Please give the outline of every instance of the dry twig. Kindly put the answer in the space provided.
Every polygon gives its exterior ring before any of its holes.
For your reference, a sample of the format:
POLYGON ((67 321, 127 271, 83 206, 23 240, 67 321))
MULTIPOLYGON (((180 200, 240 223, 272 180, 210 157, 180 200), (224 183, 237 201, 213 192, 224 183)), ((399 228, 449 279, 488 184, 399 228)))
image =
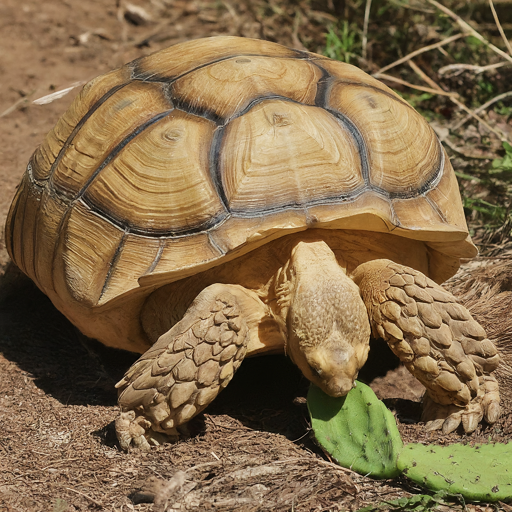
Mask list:
POLYGON ((366 60, 367 56, 367 39, 368 27, 369 17, 371 6, 372 0, 366 0, 366 4, 364 20, 363 26, 362 45, 362 58, 366 60))
MULTIPOLYGON (((472 112, 476 115, 485 110, 490 106, 495 103, 499 101, 508 97, 512 97, 512 91, 509 91, 496 96, 479 107, 472 112)), ((473 117, 468 115, 457 123, 450 129, 457 130, 473 117)))
POLYGON ((457 34, 447 38, 434 44, 430 45, 424 47, 414 51, 392 63, 380 69, 376 74, 380 74, 409 60, 421 54, 429 51, 435 49, 439 48, 452 42, 463 37, 468 37, 463 34, 457 34))
POLYGON ((456 97, 457 93, 450 92, 446 92, 442 90, 439 90, 414 84, 392 76, 387 74, 379 73, 375 73, 373 76, 378 79, 385 80, 409 87, 418 90, 426 92, 433 94, 451 97, 456 97))
POLYGON ((500 55, 508 61, 512 62, 512 57, 491 43, 486 39, 459 16, 452 11, 435 0, 426 0, 433 5, 456 21, 462 29, 464 31, 470 34, 479 40, 487 46, 496 53, 500 55))
POLYGON ((494 6, 493 0, 489 0, 489 5, 491 9, 496 25, 504 42, 507 49, 510 55, 512 56, 512 48, 504 32, 498 17, 495 9, 494 6))
POLYGON ((431 125, 434 130, 438 136, 442 143, 446 144, 451 150, 469 159, 486 160, 493 159, 497 157, 497 155, 489 154, 481 154, 471 153, 467 151, 463 148, 459 147, 449 140, 446 134, 445 134, 434 126, 431 125))
POLYGON ((28 103, 29 97, 35 93, 35 90, 23 97, 18 100, 4 111, 0 114, 0 118, 4 117, 15 111, 17 109, 22 107, 28 103))
POLYGON ((505 66, 512 64, 508 62, 501 62, 499 63, 491 64, 486 66, 482 66, 462 63, 452 64, 444 66, 437 71, 438 74, 442 76, 450 72, 451 71, 455 71, 449 76, 457 76, 464 71, 471 71, 477 74, 496 69, 505 66))
POLYGON ((70 488, 66 487, 66 490, 68 490, 80 495, 87 499, 93 503, 97 506, 101 508, 104 508, 104 505, 86 494, 82 492, 75 489, 70 488))
MULTIPOLYGON (((471 110, 454 96, 449 96, 451 101, 457 105, 458 107, 467 112, 470 116, 474 118, 488 129, 498 136, 499 140, 505 140, 504 136, 471 110)), ((424 73, 413 61, 409 61, 410 66, 416 74, 417 74, 428 84, 435 90, 437 90, 441 92, 445 92, 438 84, 424 73)))

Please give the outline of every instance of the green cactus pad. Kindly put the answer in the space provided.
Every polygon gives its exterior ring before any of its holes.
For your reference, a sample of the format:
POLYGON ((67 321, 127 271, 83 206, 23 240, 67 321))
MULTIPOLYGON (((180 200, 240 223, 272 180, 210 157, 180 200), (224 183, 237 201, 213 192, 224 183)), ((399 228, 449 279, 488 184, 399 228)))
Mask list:
POLYGON ((376 478, 392 478, 400 474, 396 462, 403 445, 393 415, 375 395, 369 387, 357 381, 357 387, 351 390, 346 397, 334 398, 329 396, 312 384, 308 394, 308 406, 311 418, 313 431, 318 442, 341 466, 349 468, 359 473, 376 478))
POLYGON ((470 500, 491 502, 507 500, 512 498, 512 443, 504 444, 494 444, 469 446, 457 444, 446 446, 425 445, 413 443, 405 445, 398 458, 398 468, 410 479, 432 490, 444 489, 455 494, 462 494, 465 498, 470 500))

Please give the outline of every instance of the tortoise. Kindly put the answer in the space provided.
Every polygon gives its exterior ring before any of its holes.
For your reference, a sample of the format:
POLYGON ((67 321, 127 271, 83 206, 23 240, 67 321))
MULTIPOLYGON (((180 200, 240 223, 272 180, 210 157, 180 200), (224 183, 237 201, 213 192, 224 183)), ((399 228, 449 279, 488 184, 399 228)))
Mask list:
POLYGON ((181 43, 137 60, 88 82, 30 160, 11 207, 6 226, 7 248, 12 259, 83 333, 107 345, 143 354, 118 384, 121 413, 115 424, 121 446, 147 448, 165 438, 171 440, 226 387, 245 356, 285 352, 309 380, 332 396, 344 396, 351 388, 368 355, 370 336, 382 339, 426 388, 423 417, 428 428, 451 432, 461 424, 471 433, 483 418, 493 424, 500 415, 498 386, 493 374, 500 356, 480 325, 440 284, 455 273, 462 259, 478 253, 470 238, 453 169, 439 141, 429 124, 395 92, 354 66, 270 42, 238 37, 215 37, 181 43))

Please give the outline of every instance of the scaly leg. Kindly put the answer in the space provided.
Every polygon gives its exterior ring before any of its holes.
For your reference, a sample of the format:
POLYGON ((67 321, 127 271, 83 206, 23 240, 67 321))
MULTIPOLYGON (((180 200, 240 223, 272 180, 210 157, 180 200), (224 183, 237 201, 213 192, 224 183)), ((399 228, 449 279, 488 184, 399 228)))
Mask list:
POLYGON ((121 447, 127 450, 131 444, 147 451, 151 444, 160 444, 162 440, 175 439, 180 435, 176 427, 184 424, 207 406, 230 381, 245 356, 251 327, 254 323, 255 311, 265 314, 264 306, 254 295, 238 286, 215 284, 206 288, 199 294, 180 321, 158 339, 156 343, 130 368, 118 385, 121 414, 116 421, 116 430, 121 447))
POLYGON ((361 265, 355 270, 353 278, 360 288, 362 296, 368 310, 374 336, 383 338, 412 374, 427 388, 422 419, 427 422, 427 429, 442 429, 445 434, 456 429, 461 422, 466 432, 473 432, 484 416, 488 423, 495 423, 500 413, 498 385, 491 373, 497 368, 500 358, 493 343, 487 339, 484 329, 472 318, 468 310, 458 303, 455 297, 420 272, 387 260, 374 260, 361 265))

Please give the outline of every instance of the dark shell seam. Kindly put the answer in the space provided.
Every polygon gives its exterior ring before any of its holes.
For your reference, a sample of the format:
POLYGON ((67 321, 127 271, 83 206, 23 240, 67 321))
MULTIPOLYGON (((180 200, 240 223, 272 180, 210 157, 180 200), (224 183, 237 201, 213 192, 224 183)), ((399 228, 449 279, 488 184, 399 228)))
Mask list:
POLYGON ((144 72, 140 71, 139 62, 146 57, 142 57, 137 59, 127 64, 127 65, 131 71, 130 79, 139 81, 162 82, 160 83, 170 84, 200 69, 225 61, 242 57, 261 57, 277 59, 292 59, 312 61, 310 53, 297 50, 292 50, 298 55, 295 57, 291 56, 271 56, 255 53, 241 53, 224 57, 205 63, 178 75, 169 77, 163 77, 156 74, 148 75, 144 72))
POLYGON ((128 235, 126 230, 109 264, 108 270, 102 288, 100 295, 96 301, 99 302, 107 289, 113 273, 120 258, 128 235))

